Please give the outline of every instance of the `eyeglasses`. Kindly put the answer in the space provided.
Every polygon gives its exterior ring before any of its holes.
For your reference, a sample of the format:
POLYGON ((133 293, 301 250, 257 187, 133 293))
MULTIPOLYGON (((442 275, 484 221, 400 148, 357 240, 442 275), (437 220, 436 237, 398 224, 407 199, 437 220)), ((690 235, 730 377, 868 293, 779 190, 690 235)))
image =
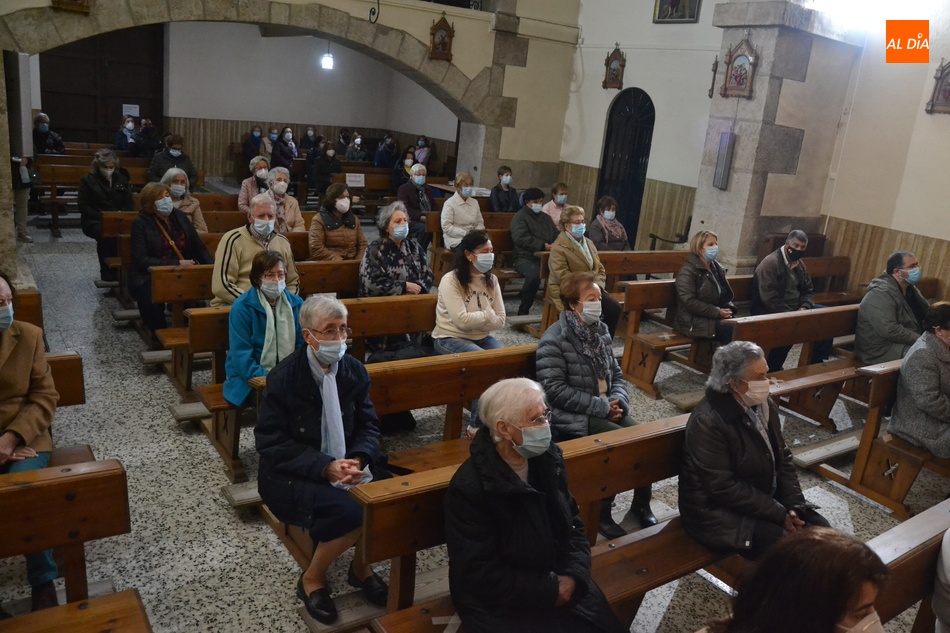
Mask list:
POLYGON ((286 274, 283 272, 275 272, 273 273, 266 273, 262 275, 262 279, 270 281, 278 281, 286 279, 286 274))
POLYGON ((545 410, 543 413, 529 420, 526 426, 531 427, 542 425, 550 422, 551 414, 551 410, 545 410))
POLYGON ((344 339, 348 338, 352 335, 353 331, 351 328, 345 326, 341 329, 331 328, 322 331, 316 330, 310 330, 312 334, 319 334, 331 340, 336 339, 344 339))

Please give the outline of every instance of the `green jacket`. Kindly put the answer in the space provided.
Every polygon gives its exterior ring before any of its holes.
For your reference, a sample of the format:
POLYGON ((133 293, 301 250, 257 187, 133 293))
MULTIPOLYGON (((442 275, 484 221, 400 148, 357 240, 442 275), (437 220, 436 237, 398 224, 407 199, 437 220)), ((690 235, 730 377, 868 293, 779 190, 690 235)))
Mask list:
POLYGON ((539 265, 541 261, 533 254, 544 250, 545 244, 553 244, 558 237, 560 232, 548 216, 543 213, 535 213, 528 207, 524 207, 517 212, 512 220, 510 229, 514 250, 514 262, 516 266, 520 262, 539 265))
POLYGON ((870 282, 868 289, 859 307, 855 343, 855 352, 860 361, 866 364, 880 363, 903 358, 909 349, 917 340, 922 331, 921 323, 917 319, 915 311, 923 316, 929 307, 928 303, 914 286, 908 286, 906 294, 902 293, 899 285, 892 275, 884 274, 870 282))

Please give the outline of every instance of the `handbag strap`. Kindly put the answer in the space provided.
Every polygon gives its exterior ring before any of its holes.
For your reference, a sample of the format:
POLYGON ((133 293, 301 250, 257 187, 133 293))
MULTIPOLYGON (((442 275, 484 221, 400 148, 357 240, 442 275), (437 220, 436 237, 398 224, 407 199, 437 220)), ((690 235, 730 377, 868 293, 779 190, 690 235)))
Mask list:
POLYGON ((156 217, 154 217, 155 222, 162 233, 177 256, 180 261, 186 259, 179 250, 173 239, 170 236, 166 229, 162 226, 162 222, 156 217))

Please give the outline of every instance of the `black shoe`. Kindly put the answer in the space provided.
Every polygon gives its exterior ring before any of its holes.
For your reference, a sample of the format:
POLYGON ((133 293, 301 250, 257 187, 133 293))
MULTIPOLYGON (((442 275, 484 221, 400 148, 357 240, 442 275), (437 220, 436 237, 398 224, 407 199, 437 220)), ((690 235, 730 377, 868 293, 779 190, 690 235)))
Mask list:
POLYGON ((599 533, 608 539, 615 539, 626 535, 626 531, 612 519, 608 520, 603 519, 599 522, 598 529, 599 533))
POLYGON ((651 509, 648 503, 644 505, 632 505, 627 514, 636 518, 642 528, 653 526, 658 524, 658 521, 651 509))
POLYGON ((355 588, 363 590, 366 597, 372 604, 384 607, 387 605, 388 592, 388 587, 384 581, 374 572, 365 580, 361 581, 356 575, 351 564, 349 568, 347 582, 355 588))
POLYGON ((45 609, 58 606, 58 598, 53 580, 39 586, 32 588, 31 597, 31 611, 34 612, 45 609))
POLYGON ((298 598, 303 602, 309 614, 318 621, 324 624, 330 624, 336 621, 338 617, 336 608, 329 591, 326 587, 318 589, 312 592, 307 596, 304 591, 303 582, 303 574, 301 574, 297 587, 296 593, 298 598))

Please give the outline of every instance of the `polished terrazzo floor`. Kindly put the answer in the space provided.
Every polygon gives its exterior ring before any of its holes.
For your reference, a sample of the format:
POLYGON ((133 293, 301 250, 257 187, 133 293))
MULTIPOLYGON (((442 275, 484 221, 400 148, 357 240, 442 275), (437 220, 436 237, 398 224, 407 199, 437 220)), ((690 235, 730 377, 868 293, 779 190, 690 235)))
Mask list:
MULTIPOLYGON (((19 247, 43 295, 47 337, 51 350, 75 350, 83 356, 87 405, 58 410, 53 431, 58 444, 90 443, 99 459, 118 458, 128 471, 133 533, 87 545, 88 573, 91 580, 112 579, 117 589, 139 588, 155 632, 305 631, 293 591, 299 569, 276 537, 253 511, 233 512, 219 492, 228 483, 217 453, 196 427, 176 425, 166 407, 179 399, 164 374, 142 367, 137 356, 146 346, 133 329, 114 325, 111 313, 120 305, 92 286, 96 271, 94 244, 76 229, 66 228, 62 239, 51 239, 47 231, 33 229, 36 244, 19 247)), ((639 632, 692 632, 728 607, 728 595, 699 575, 692 575, 649 594, 631 630, 639 632)), ((884 510, 808 473, 800 473, 807 498, 819 506, 835 527, 868 539, 897 524, 884 510)), ((418 429, 385 438, 390 451, 435 441, 442 435, 439 409, 417 411, 418 429)), ((0 598, 4 601, 29 595, 22 558, 0 561, 0 598)), ((907 500, 918 511, 943 499, 950 487, 946 481, 924 473, 907 500)), ((676 365, 664 364, 660 373, 661 387, 671 394, 702 388, 702 376, 676 365)), ((638 420, 647 421, 678 414, 674 406, 663 400, 653 401, 631 387, 632 408, 638 420)), ((824 430, 792 416, 786 416, 785 431, 790 445, 807 444, 829 436, 824 430)), ((654 508, 660 517, 676 508, 675 479, 655 485, 654 508)), ((838 402, 833 415, 842 429, 861 423, 866 410, 859 404, 838 402)), ((257 469, 251 427, 242 431, 242 456, 253 480, 257 469)), ((344 581, 348 555, 332 568, 332 587, 339 592, 351 591, 344 581)), ((420 557, 421 566, 428 570, 446 564, 444 550, 437 548, 420 557)), ((534 342, 528 335, 506 329, 497 335, 506 344, 534 342)), ((911 613, 885 627, 890 631, 910 631, 911 613)), ((629 505, 629 494, 617 499, 618 520, 629 505)), ((208 372, 198 372, 197 382, 208 382, 208 372)), ((848 469, 847 457, 836 465, 848 469)))

